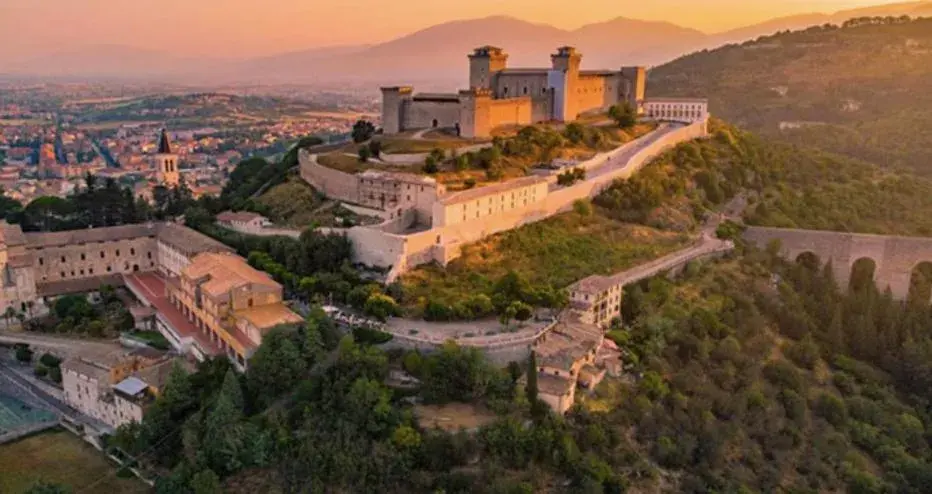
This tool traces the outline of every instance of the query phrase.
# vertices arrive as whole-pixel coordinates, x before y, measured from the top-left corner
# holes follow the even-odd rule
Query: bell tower
[[[160,133],[159,142],[156,158],[157,177],[159,184],[168,187],[174,187],[178,185],[180,181],[180,175],[178,169],[178,156],[172,153],[171,146],[166,129],[163,128]]]

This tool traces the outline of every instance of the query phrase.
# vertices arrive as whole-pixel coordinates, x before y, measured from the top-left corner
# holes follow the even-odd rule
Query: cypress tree
[[[538,400],[538,384],[537,380],[538,376],[538,371],[535,353],[532,351],[529,358],[526,392],[529,400],[533,407]]]

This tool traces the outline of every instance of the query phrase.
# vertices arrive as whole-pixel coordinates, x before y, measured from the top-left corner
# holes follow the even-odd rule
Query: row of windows
[[[92,277],[95,273],[94,267],[85,269],[70,270],[70,277],[83,276],[88,275]],[[64,271],[60,271],[60,278],[64,279],[69,277],[68,272]],[[131,270],[135,272],[140,270],[140,266],[137,264],[133,264]],[[124,265],[124,271],[130,271],[130,265],[128,261]],[[106,273],[110,273],[114,270],[109,264],[106,268]],[[150,267],[154,267],[155,263],[150,261]],[[43,281],[47,281],[47,277],[43,276]]]
[[[60,258],[60,262],[63,263],[69,262],[67,260],[67,256],[63,255]],[[80,257],[81,262],[86,260],[86,254],[81,252]],[[102,260],[106,257],[105,251],[100,251],[99,255]],[[135,248],[130,248],[130,256],[135,256],[136,254]],[[38,260],[40,266],[44,265],[44,258],[40,257]],[[120,257],[121,253],[120,249],[116,249],[115,254],[116,257]],[[147,258],[152,260],[152,253],[147,251]]]

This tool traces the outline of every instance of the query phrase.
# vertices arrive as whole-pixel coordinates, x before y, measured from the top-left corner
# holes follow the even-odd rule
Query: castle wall
[[[532,98],[531,109],[531,119],[533,123],[550,121],[552,118],[552,96],[549,91],[546,95],[535,97]]]
[[[402,130],[417,129],[436,127],[432,124],[437,120],[437,127],[453,127],[460,123],[460,108],[459,101],[442,102],[434,101],[419,101],[415,100],[410,100],[405,102],[402,120]]]
[[[358,180],[355,175],[346,173],[323,166],[317,163],[315,155],[302,151],[299,153],[300,171],[301,177],[313,187],[328,197],[343,201],[355,203],[359,202],[359,189]]]
[[[574,98],[576,100],[574,104],[577,114],[573,116],[574,120],[580,114],[590,111],[597,110],[604,108],[606,99],[610,93],[606,82],[606,78],[601,76],[585,76],[580,78],[576,85]]]
[[[505,72],[498,74],[495,83],[495,94],[497,98],[504,99],[525,96],[538,97],[546,94],[548,89],[547,78],[547,70],[543,69],[535,73],[513,73]]]
[[[390,281],[407,270],[425,262],[421,260],[430,254],[432,260],[444,265],[459,256],[464,245],[480,240],[488,236],[542,220],[559,213],[570,211],[575,201],[595,196],[617,179],[630,177],[651,160],[666,150],[680,143],[706,136],[705,123],[700,123],[669,130],[662,136],[653,135],[643,138],[651,141],[640,140],[594,158],[601,166],[610,160],[621,159],[639,146],[644,146],[626,160],[627,165],[567,187],[557,189],[542,195],[543,200],[534,201],[511,210],[492,214],[457,222],[452,221],[457,214],[456,206],[448,206],[452,211],[435,216],[435,224],[444,224],[428,231],[406,237],[410,240],[403,251],[404,263],[394,262],[385,265],[401,266],[389,277]],[[462,219],[462,208],[458,215]],[[489,196],[482,196],[487,202]]]
[[[527,125],[533,123],[532,116],[532,101],[530,97],[520,97],[516,98],[493,100],[490,101],[489,112],[489,130],[499,126],[508,125]]]

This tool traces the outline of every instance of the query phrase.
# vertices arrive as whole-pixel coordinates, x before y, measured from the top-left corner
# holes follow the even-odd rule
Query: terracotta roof
[[[200,286],[203,291],[214,297],[225,295],[234,289],[254,284],[266,286],[277,290],[281,290],[281,285],[274,281],[267,273],[254,269],[243,258],[236,255],[213,253],[198,254],[183,271],[184,277],[194,280],[206,279]]]
[[[93,228],[56,232],[32,232],[24,234],[29,248],[44,248],[85,243],[114,241],[130,239],[156,235],[158,227],[154,222],[145,224],[140,224]]]
[[[159,140],[158,151],[156,151],[160,154],[172,154],[170,142],[166,129],[163,128],[161,131]]]
[[[291,311],[288,307],[281,303],[253,307],[245,310],[237,311],[235,315],[244,319],[261,330],[268,329],[280,324],[297,323],[303,322],[303,318]]]
[[[573,284],[568,288],[572,291],[577,291],[585,293],[596,294],[604,292],[617,285],[618,283],[611,277],[597,275],[593,275],[582,279]]]
[[[219,213],[216,217],[217,221],[226,222],[249,222],[258,218],[262,218],[264,217],[256,213],[245,211],[236,212],[230,211]]]
[[[150,386],[160,390],[167,382],[175,361],[175,359],[167,359],[150,366],[137,371],[133,375]]]
[[[212,238],[197,231],[179,224],[173,223],[161,223],[158,229],[158,241],[168,245],[190,257],[205,252],[234,252],[234,249]]]
[[[442,198],[440,202],[445,205],[452,205],[510,191],[516,189],[532,186],[547,182],[546,177],[529,176],[490,185],[453,193]]]
[[[601,330],[593,325],[574,322],[559,322],[544,340],[536,345],[535,351],[540,357],[540,361],[542,366],[566,370],[570,370],[576,362],[583,358],[591,351],[597,348],[603,338]]]
[[[606,69],[602,70],[580,70],[580,76],[611,76],[619,74],[619,71],[615,71]]]

